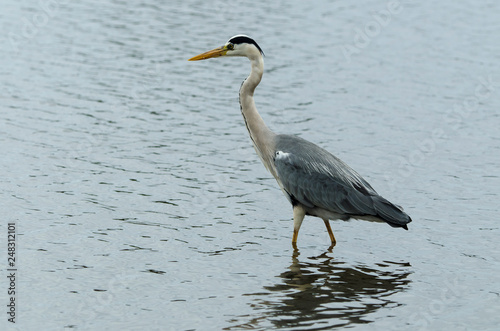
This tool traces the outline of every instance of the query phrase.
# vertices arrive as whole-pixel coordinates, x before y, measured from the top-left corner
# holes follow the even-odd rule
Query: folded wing
[[[274,163],[280,184],[283,189],[289,196],[290,200],[298,202],[308,208],[320,208],[347,216],[375,216],[387,222],[392,226],[406,228],[406,224],[412,220],[399,208],[382,197],[357,173],[342,161],[323,149],[307,141],[295,136],[279,135],[277,141],[276,152],[274,158]]]

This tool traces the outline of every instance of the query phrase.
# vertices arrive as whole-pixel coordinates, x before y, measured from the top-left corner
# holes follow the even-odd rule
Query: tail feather
[[[373,200],[374,207],[377,213],[377,216],[387,222],[390,226],[395,227],[401,227],[406,230],[408,230],[407,224],[412,221],[409,215],[404,212],[402,208],[393,204],[384,198],[380,196],[375,196]]]

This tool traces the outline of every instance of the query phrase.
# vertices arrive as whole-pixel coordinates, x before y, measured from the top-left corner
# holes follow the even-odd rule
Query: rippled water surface
[[[0,122],[2,241],[6,238],[6,222],[17,223],[17,324],[8,323],[4,312],[1,322],[7,329],[28,330],[212,330],[271,329],[322,330],[337,327],[394,330],[494,330],[500,322],[500,266],[499,243],[500,151],[500,4],[496,1],[387,2],[370,0],[360,1],[95,1],[73,2],[53,1],[1,1],[2,54],[0,58],[1,103]],[[277,132],[297,134],[333,152],[364,176],[381,195],[403,206],[413,219],[409,232],[365,221],[331,222],[338,242],[334,250],[328,250],[328,236],[321,221],[307,217],[299,235],[298,252],[291,249],[292,209],[254,152],[240,113],[237,92],[249,69],[248,59],[236,58],[188,62],[189,57],[223,44],[228,38],[242,32],[255,38],[265,52],[266,73],[256,92],[256,104],[269,126]],[[6,251],[2,244],[2,302],[7,305]]]

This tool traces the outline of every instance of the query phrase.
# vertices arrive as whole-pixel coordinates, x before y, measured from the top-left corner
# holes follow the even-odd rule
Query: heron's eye
[[[229,50],[233,50],[234,48],[234,44],[231,44],[231,43],[227,45],[227,49]]]

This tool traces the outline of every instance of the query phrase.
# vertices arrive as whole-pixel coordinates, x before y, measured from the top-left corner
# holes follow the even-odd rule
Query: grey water
[[[233,330],[252,329],[321,330],[346,328],[365,330],[497,330],[500,320],[499,200],[500,196],[500,4],[496,1],[289,1],[70,1],[45,0],[37,1],[1,1],[0,109],[0,176],[1,243],[7,239],[7,223],[15,223],[17,233],[16,324],[7,321],[7,247],[0,245],[2,330]],[[413,220],[408,231],[366,221],[331,221],[338,245],[329,251],[329,237],[320,219],[305,217],[296,252],[292,247],[292,209],[254,152],[238,107],[238,88],[250,69],[247,58],[231,58],[188,63],[188,58],[221,45],[240,32],[254,38],[265,52],[265,75],[255,94],[256,104],[268,126],[276,132],[296,134],[329,150],[359,172],[382,196],[404,207]]]

